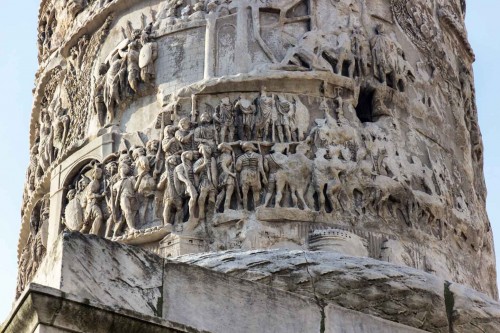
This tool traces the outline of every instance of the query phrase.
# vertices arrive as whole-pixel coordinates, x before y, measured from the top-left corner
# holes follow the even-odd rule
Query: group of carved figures
[[[197,0],[192,4],[191,4],[184,0],[166,0],[159,10],[157,23],[155,23],[155,27],[160,29],[170,25],[178,24],[184,22],[200,20],[204,19],[207,13],[213,12],[215,10],[224,2],[228,3],[232,1],[208,0],[210,1],[201,0]]]
[[[48,225],[49,211],[50,201],[46,198],[44,198],[36,205],[30,218],[30,228],[28,238],[19,258],[18,280],[16,292],[16,299],[21,294],[27,284],[29,284],[37,270],[46,252],[45,246],[43,242],[43,238],[42,227]]]
[[[43,109],[40,114],[40,118],[37,130],[37,139],[31,148],[30,163],[27,172],[27,184],[28,194],[31,194],[38,187],[40,182],[52,163],[59,155],[65,145],[70,125],[70,120],[67,114],[67,110],[62,107],[61,103],[58,99],[48,107]]]
[[[150,85],[154,84],[155,76],[155,72],[154,63],[158,55],[158,47],[157,43],[153,41],[153,27],[151,23],[142,29],[134,29],[129,25],[128,35],[124,30],[125,39],[113,50],[104,63],[100,64],[98,71],[99,76],[97,79],[94,91],[94,110],[97,115],[100,126],[109,125],[113,124],[117,110],[124,99],[139,92],[141,82]]]
[[[335,31],[312,30],[307,32],[297,41],[296,45],[290,48],[282,61],[282,65],[294,65],[300,67],[305,67],[312,70],[330,70],[339,75],[343,75],[351,78],[369,76],[371,67],[372,75],[381,82],[401,91],[404,91],[408,81],[414,75],[411,66],[406,59],[403,49],[396,40],[386,33],[384,25],[380,24],[375,28],[375,36],[369,41],[362,25],[356,24],[351,27],[340,27]]]
[[[324,119],[317,119],[314,127],[299,141],[282,142],[230,140],[235,128],[217,128],[215,119],[220,119],[222,105],[231,109],[242,102],[228,103],[228,98],[223,98],[214,115],[203,113],[195,125],[187,118],[180,119],[177,125],[165,126],[160,140],[150,139],[145,146],[137,146],[109,156],[101,163],[93,162],[75,178],[72,188],[68,191],[65,212],[66,225],[71,229],[98,234],[111,238],[152,226],[152,222],[166,225],[184,225],[185,230],[191,230],[214,214],[234,209],[253,210],[260,206],[296,208],[330,213],[371,214],[389,218],[397,215],[396,206],[406,223],[410,223],[414,199],[412,183],[419,183],[419,189],[429,195],[437,194],[432,170],[423,165],[417,157],[412,157],[411,172],[403,173],[393,160],[394,149],[386,147],[380,133],[365,134],[365,141],[360,140],[360,124],[353,126],[343,113],[354,108],[338,98],[334,101],[334,107],[326,100],[321,103]],[[267,98],[267,93],[262,93],[260,98]]]
[[[191,130],[188,118],[179,121],[180,128],[186,132],[192,131],[191,141],[181,140],[184,148],[194,148],[195,144],[202,142],[207,142],[212,145],[224,142],[232,142],[240,140],[247,141],[257,140],[267,142],[296,142],[304,139],[309,121],[309,111],[299,98],[294,96],[290,97],[280,94],[270,94],[263,90],[258,98],[253,99],[240,96],[237,100],[231,101],[229,97],[222,98],[216,108],[206,103],[206,111],[199,116],[199,128]]]

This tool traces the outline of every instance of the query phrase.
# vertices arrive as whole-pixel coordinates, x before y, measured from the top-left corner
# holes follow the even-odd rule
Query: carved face
[[[75,198],[76,192],[74,189],[72,189],[68,191],[67,196],[66,196],[69,201],[73,200]]]
[[[99,180],[102,179],[103,170],[99,167],[97,167],[93,169],[92,174],[93,179]]]
[[[130,172],[130,167],[125,163],[121,163],[119,166],[120,177],[121,176],[123,178],[127,176]]]
[[[188,130],[190,127],[190,122],[188,118],[182,118],[179,122],[179,127],[184,130]]]
[[[158,140],[149,140],[146,146],[147,150],[147,153],[150,155],[155,155],[158,151],[159,147],[159,143]]]
[[[181,156],[182,162],[189,161],[191,161],[193,159],[193,155],[192,151],[185,151],[187,152],[183,152]]]
[[[210,157],[211,155],[211,148],[209,146],[205,145],[200,145],[199,149],[199,153],[203,155],[202,156],[206,157]]]
[[[114,162],[112,162],[108,164],[107,163],[106,168],[107,174],[110,176],[112,176],[116,174],[118,170],[117,164]]]
[[[200,119],[201,123],[206,124],[210,122],[212,118],[210,114],[206,112],[204,113],[200,116]]]
[[[176,129],[176,127],[172,125],[167,125],[164,131],[164,134],[166,138],[172,138],[174,136]]]
[[[178,156],[171,156],[167,159],[167,163],[171,165],[176,166],[179,164],[179,160]]]

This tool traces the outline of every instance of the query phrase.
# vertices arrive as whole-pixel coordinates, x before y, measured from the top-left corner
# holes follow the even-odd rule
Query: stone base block
[[[215,333],[262,332],[288,333],[293,332],[355,333],[482,332],[500,332],[500,304],[479,293],[456,284],[446,284],[438,278],[419,271],[366,258],[346,256],[328,252],[288,251],[284,250],[210,253],[183,256],[172,260],[163,259],[142,249],[76,233],[69,233],[62,236],[43,262],[35,280],[46,285],[31,284],[18,301],[10,316],[0,329],[2,333],[68,333],[211,332]]]
[[[168,258],[175,257],[187,254],[193,254],[205,252],[206,250],[205,240],[200,238],[187,236],[176,234],[171,233],[162,240],[160,244],[160,253],[163,258]]]

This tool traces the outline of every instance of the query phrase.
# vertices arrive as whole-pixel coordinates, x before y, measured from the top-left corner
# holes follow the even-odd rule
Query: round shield
[[[80,204],[79,199],[75,198],[70,200],[65,209],[65,223],[67,227],[70,231],[80,231],[83,225],[83,210]]]
[[[139,68],[143,68],[150,64],[153,60],[153,47],[151,43],[146,43],[141,49],[139,57]]]

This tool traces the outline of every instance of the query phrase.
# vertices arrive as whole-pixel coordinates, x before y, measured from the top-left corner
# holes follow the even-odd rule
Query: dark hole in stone
[[[356,113],[358,117],[361,122],[373,122],[373,106],[374,90],[369,89],[365,88],[361,88],[359,96],[358,103],[356,109]]]

